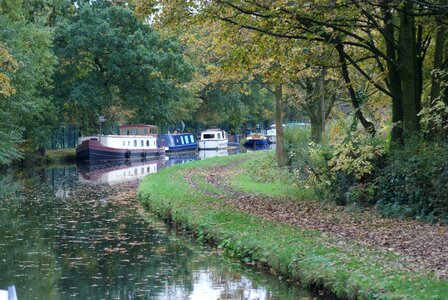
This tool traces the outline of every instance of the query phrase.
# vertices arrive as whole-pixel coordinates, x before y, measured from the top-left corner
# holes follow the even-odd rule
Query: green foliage
[[[14,125],[15,121],[12,114],[4,111],[0,107],[0,165],[4,165],[9,164],[14,159],[21,158],[21,152],[17,149],[17,145],[22,142],[22,133],[23,129]]]
[[[325,144],[316,144],[311,141],[311,133],[309,128],[291,127],[284,131],[284,148],[288,158],[288,165],[295,177],[299,186],[318,192],[322,197],[322,193],[330,183],[328,180],[327,176],[329,169],[328,161],[333,157],[333,148]]]
[[[299,129],[285,131],[285,148],[289,156],[289,166],[293,171],[300,185],[313,190],[324,200],[333,201],[340,205],[353,205],[368,206],[374,204],[373,194],[374,190],[369,184],[375,177],[382,164],[382,158],[385,153],[384,141],[380,138],[372,138],[365,133],[357,130],[351,131],[342,142],[333,145],[311,143],[309,132]]]
[[[192,67],[184,58],[179,43],[172,39],[164,39],[148,25],[137,20],[130,10],[122,6],[114,6],[108,0],[81,4],[76,14],[57,24],[55,36],[55,47],[60,63],[55,82],[58,93],[57,97],[60,105],[64,112],[66,121],[78,123],[83,133],[91,132],[99,115],[104,115],[112,123],[124,119],[135,122],[150,123],[162,123],[175,121],[175,106],[190,98],[189,93],[181,86],[189,80],[192,73]]]
[[[383,146],[378,139],[369,138],[364,134],[358,131],[355,131],[347,137],[347,139],[342,143],[336,146],[333,158],[329,162],[331,173],[343,173],[359,182],[365,182],[369,176],[373,173],[377,162],[380,157],[384,155],[385,151]]]
[[[390,215],[419,217],[431,221],[443,220],[448,223],[448,143],[444,142],[427,142],[415,141],[406,147],[394,150],[387,157],[387,163],[380,175],[375,181],[375,188],[377,204],[378,208]]]
[[[429,136],[435,136],[441,134],[443,138],[448,132],[448,105],[441,99],[436,99],[434,103],[423,108],[419,114],[422,127],[424,133]]]
[[[21,153],[17,150],[19,142],[26,141],[23,146],[29,150],[37,149],[46,139],[55,124],[56,114],[52,100],[52,83],[51,79],[56,61],[52,49],[52,31],[41,25],[28,22],[25,17],[29,13],[21,2],[2,1],[0,8],[2,12],[0,16],[0,44],[5,46],[14,60],[6,69],[10,69],[9,73],[10,83],[15,89],[15,93],[0,101],[0,110],[1,118],[0,131],[3,155],[0,164],[8,163],[13,159],[18,157]]]

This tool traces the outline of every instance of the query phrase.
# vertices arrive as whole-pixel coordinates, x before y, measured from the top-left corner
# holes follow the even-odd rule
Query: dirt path
[[[334,234],[338,237],[338,247],[344,247],[345,241],[350,240],[360,242],[372,248],[395,252],[406,260],[405,269],[419,271],[429,270],[434,272],[437,277],[447,279],[448,275],[448,226],[439,224],[429,224],[411,220],[404,220],[383,218],[371,211],[359,212],[346,212],[343,207],[322,203],[318,201],[302,201],[283,199],[254,195],[236,191],[231,188],[227,182],[227,178],[234,176],[235,170],[229,167],[223,168],[219,167],[203,173],[209,183],[233,195],[225,198],[228,203],[237,207],[241,210],[269,220]],[[191,178],[193,174],[188,174],[185,179],[194,187]]]

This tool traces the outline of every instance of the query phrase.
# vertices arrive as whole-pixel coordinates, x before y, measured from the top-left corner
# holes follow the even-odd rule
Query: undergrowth
[[[250,173],[246,168],[251,167],[256,162],[262,162],[263,154],[256,154],[253,162],[251,156],[236,156],[229,158],[219,158],[208,161],[199,161],[162,170],[145,178],[140,187],[138,197],[146,208],[197,234],[204,241],[212,241],[228,255],[237,257],[247,263],[264,265],[278,273],[307,285],[319,284],[332,291],[340,297],[349,298],[388,299],[441,299],[448,294],[448,286],[445,281],[435,279],[431,274],[419,274],[405,271],[400,267],[403,262],[393,253],[371,250],[359,244],[341,240],[330,234],[323,234],[317,231],[303,229],[266,220],[244,213],[227,204],[225,200],[204,194],[199,190],[191,189],[187,182],[179,179],[192,170],[203,170],[210,167],[231,164],[238,160],[249,160],[238,166]],[[251,176],[244,179],[253,180]],[[198,176],[196,180],[202,180]]]

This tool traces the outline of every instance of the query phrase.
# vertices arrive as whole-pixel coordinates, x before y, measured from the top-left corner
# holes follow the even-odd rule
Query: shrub
[[[292,128],[285,131],[284,138],[284,149],[288,159],[288,165],[299,183],[306,183],[309,185],[317,185],[327,171],[328,160],[332,158],[332,148],[325,145],[319,145],[311,142],[311,135],[309,129],[297,128]]]
[[[330,181],[329,196],[337,205],[347,205],[366,206],[373,205],[375,201],[373,196],[374,190],[371,184],[382,164],[385,147],[382,139],[371,137],[365,133],[360,131],[353,131],[347,136],[343,142],[335,146],[332,159],[328,161],[328,180]]]
[[[416,141],[412,143],[407,143],[406,147],[392,151],[388,156],[386,166],[375,181],[377,200],[377,206],[384,212],[390,215],[411,216],[419,217],[431,221],[441,220],[448,221],[448,143],[426,142]]]

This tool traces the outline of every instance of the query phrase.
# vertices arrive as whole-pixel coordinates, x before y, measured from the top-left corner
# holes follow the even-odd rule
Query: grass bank
[[[74,163],[76,160],[76,153],[75,148],[64,148],[66,149],[48,150],[46,151],[44,156],[42,156],[36,152],[25,151],[21,160],[14,163],[16,164],[28,166],[33,166],[50,165],[48,164],[57,165],[61,165],[69,163]]]
[[[277,273],[307,285],[319,284],[342,298],[383,299],[445,299],[448,294],[448,282],[437,279],[429,273],[419,273],[407,271],[402,267],[405,263],[395,253],[370,249],[358,243],[348,241],[340,244],[336,237],[330,234],[269,221],[241,211],[226,202],[226,198],[233,197],[229,193],[207,182],[203,174],[209,170],[229,165],[244,170],[230,180],[231,188],[244,190],[255,194],[296,199],[300,202],[312,197],[312,192],[301,189],[288,180],[268,180],[263,183],[262,178],[287,178],[283,171],[268,167],[267,153],[254,153],[209,159],[175,166],[146,177],[141,184],[138,194],[140,200],[146,208],[196,234],[200,240],[212,243],[223,250],[225,254],[238,257],[244,262],[268,267],[273,273]],[[262,167],[257,167],[258,163],[266,164]],[[197,187],[192,190],[191,181]],[[267,171],[269,176],[264,176]]]

